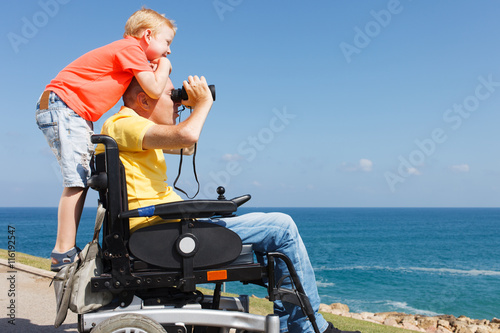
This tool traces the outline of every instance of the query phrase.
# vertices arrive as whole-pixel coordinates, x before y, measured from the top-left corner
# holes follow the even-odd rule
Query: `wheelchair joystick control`
[[[223,186],[219,186],[216,190],[216,191],[219,195],[217,199],[220,200],[224,200],[226,199],[224,195],[225,191],[225,188]]]

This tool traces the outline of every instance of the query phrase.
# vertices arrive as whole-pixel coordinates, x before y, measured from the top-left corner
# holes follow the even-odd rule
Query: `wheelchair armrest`
[[[247,194],[242,196],[236,197],[230,200],[231,201],[235,203],[237,207],[241,206],[242,205],[251,199],[251,195]]]
[[[159,216],[164,219],[202,218],[206,218],[218,215],[227,215],[237,211],[237,205],[235,202],[228,200],[193,200],[189,201],[182,201],[166,203],[137,209],[119,213],[119,218],[148,217],[155,216]]]

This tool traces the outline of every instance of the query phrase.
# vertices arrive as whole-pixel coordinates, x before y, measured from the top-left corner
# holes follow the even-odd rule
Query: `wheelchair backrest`
[[[105,152],[94,156],[94,169],[91,177],[88,182],[88,186],[99,192],[99,201],[103,203],[104,208],[106,208],[106,217],[103,226],[103,237],[114,233],[119,235],[126,241],[130,238],[129,225],[129,218],[119,218],[119,214],[128,210],[128,203],[126,179],[124,167],[119,157],[118,147],[115,140],[108,136],[100,135],[92,135],[93,143],[104,144],[105,148]]]

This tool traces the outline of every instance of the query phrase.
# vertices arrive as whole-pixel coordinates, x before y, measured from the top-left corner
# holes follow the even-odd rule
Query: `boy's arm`
[[[150,97],[155,99],[159,99],[164,90],[168,80],[171,70],[171,63],[166,57],[162,57],[151,63],[157,66],[156,70],[152,72],[146,71],[134,71],[134,75],[144,91]]]

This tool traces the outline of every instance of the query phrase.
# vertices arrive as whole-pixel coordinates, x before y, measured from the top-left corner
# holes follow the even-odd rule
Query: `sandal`
[[[74,247],[64,253],[61,253],[53,251],[51,254],[52,263],[51,264],[51,271],[57,272],[61,270],[61,268],[75,261],[75,259],[80,251],[81,251],[78,247]],[[56,261],[56,263],[53,262]]]

